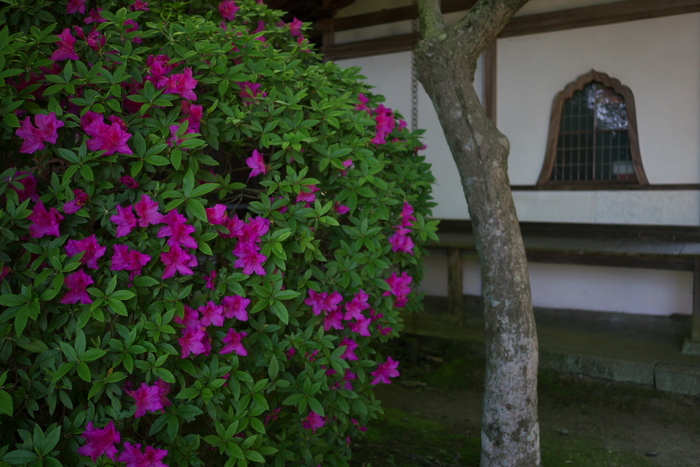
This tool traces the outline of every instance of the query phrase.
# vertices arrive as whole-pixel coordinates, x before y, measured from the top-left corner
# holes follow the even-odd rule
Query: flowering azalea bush
[[[161,6],[143,1],[36,1],[30,6],[12,5],[0,10],[0,99],[3,172],[0,183],[0,465],[248,465],[343,465],[349,459],[352,441],[381,410],[372,388],[399,376],[398,363],[381,346],[401,329],[400,314],[420,307],[415,290],[426,240],[434,237],[435,222],[426,220],[430,205],[430,169],[418,153],[421,143],[398,116],[377,101],[358,78],[357,71],[322,62],[303,35],[301,22],[282,23],[280,14],[255,1],[197,2],[198,11],[178,3]]]

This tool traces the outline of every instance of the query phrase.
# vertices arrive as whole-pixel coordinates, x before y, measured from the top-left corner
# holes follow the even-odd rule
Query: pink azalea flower
[[[213,290],[216,288],[215,281],[215,280],[217,276],[217,272],[216,270],[212,270],[210,274],[203,277],[206,282],[206,287],[209,289]]]
[[[259,96],[264,98],[268,93],[260,91],[261,83],[243,82],[236,83],[240,86],[241,90],[238,95],[244,100],[244,103],[249,104]]]
[[[354,361],[359,359],[354,351],[358,348],[358,343],[353,340],[344,336],[340,343],[340,346],[346,346],[346,348],[342,355],[338,358],[345,359],[350,361]]]
[[[334,207],[336,212],[341,215],[347,214],[350,210],[349,206],[341,205],[338,203],[336,203]]]
[[[183,329],[183,336],[177,340],[181,347],[181,358],[186,358],[191,352],[193,355],[208,354],[210,350],[210,337],[207,333],[205,327],[187,327]]]
[[[63,211],[67,214],[73,214],[77,212],[85,206],[86,206],[89,200],[89,195],[82,190],[78,189],[74,189],[73,193],[75,197],[73,200],[66,202],[63,206]]]
[[[247,336],[247,332],[238,332],[231,328],[227,333],[227,335],[221,340],[225,345],[220,352],[220,354],[226,354],[234,352],[238,355],[247,357],[248,353],[242,344],[242,338]]]
[[[305,429],[311,429],[315,435],[317,429],[323,427],[325,424],[325,419],[316,413],[311,411],[307,416],[301,426]]]
[[[175,246],[179,246],[196,249],[199,245],[194,238],[190,235],[196,231],[196,227],[186,224],[187,219],[175,209],[167,213],[162,220],[166,225],[161,227],[157,235],[158,238],[170,237],[167,242],[171,247]]]
[[[21,203],[28,199],[36,202],[40,200],[37,189],[37,182],[32,173],[25,171],[18,171],[7,180],[17,182],[23,186],[22,190],[14,185],[16,184],[11,182],[10,187],[18,194],[18,201]]]
[[[385,144],[386,142],[386,134],[381,132],[377,132],[375,136],[370,142],[374,144]]]
[[[228,21],[232,21],[235,19],[236,13],[240,8],[234,4],[236,3],[232,0],[224,0],[219,4],[218,9],[223,18]]]
[[[270,224],[270,220],[259,216],[250,220],[239,229],[236,236],[241,240],[239,241],[246,243],[261,242],[261,237],[265,235],[269,230]]]
[[[133,154],[133,152],[127,144],[132,135],[123,129],[122,125],[118,121],[108,125],[102,122],[95,122],[90,129],[95,133],[91,139],[87,141],[88,150],[95,151],[104,150],[104,157],[115,153],[119,153],[127,155]]]
[[[32,213],[27,218],[33,223],[29,226],[30,236],[32,238],[40,238],[46,235],[60,236],[59,226],[64,217],[59,213],[57,209],[53,207],[48,211],[44,207],[43,203],[40,199],[35,205]]]
[[[411,227],[416,220],[415,216],[413,216],[414,212],[414,208],[408,202],[404,202],[403,208],[400,214],[401,226],[406,228]]]
[[[407,235],[396,232],[391,238],[390,236],[389,242],[392,246],[392,251],[396,252],[400,252],[413,254],[414,243],[411,238]]]
[[[140,418],[148,412],[153,412],[164,411],[161,396],[163,390],[160,386],[156,385],[149,386],[142,382],[140,386],[136,391],[127,391],[127,394],[135,399],[136,409],[134,416],[136,418]]]
[[[124,209],[121,205],[117,205],[117,214],[110,217],[110,219],[113,223],[117,224],[116,235],[118,237],[126,236],[137,226],[137,220],[133,213],[132,206],[128,206]]]
[[[250,275],[253,273],[260,275],[266,275],[266,272],[262,265],[267,259],[266,255],[261,254],[254,243],[241,242],[236,248],[233,253],[237,258],[237,259],[234,265],[237,268],[243,268],[243,274]]]
[[[145,452],[141,453],[141,444],[139,443],[133,445],[128,442],[124,442],[124,451],[118,455],[117,461],[126,463],[126,467],[167,467],[167,464],[161,462],[167,455],[169,451],[162,449],[156,449],[150,446],[145,446]]]
[[[114,245],[114,253],[112,257],[110,270],[114,271],[123,270],[131,271],[130,280],[132,280],[136,275],[140,275],[143,267],[147,265],[152,258],[150,256],[131,249],[126,245]]]
[[[394,272],[389,279],[386,279],[387,284],[388,284],[391,290],[384,292],[383,296],[388,296],[393,295],[397,297],[407,296],[411,291],[409,285],[412,281],[412,277],[410,276],[404,271],[401,276],[397,276]]]
[[[148,4],[148,3],[142,0],[137,0],[129,7],[131,11],[149,11]]]
[[[340,308],[332,311],[328,312],[324,318],[324,322],[323,326],[326,331],[333,329],[341,330],[345,328],[342,323],[343,319],[343,314]]]
[[[367,105],[365,105],[369,102],[369,98],[366,97],[363,93],[359,93],[358,98],[360,102],[355,108],[357,110],[365,110],[369,111],[369,109]]]
[[[22,123],[20,128],[16,130],[17,136],[25,139],[19,151],[23,153],[31,154],[45,147],[45,142],[56,144],[58,136],[58,128],[64,127],[65,123],[57,118],[55,112],[47,114],[38,114],[34,117],[35,127],[31,123],[30,117],[26,117]]]
[[[249,173],[249,178],[256,176],[260,174],[267,174],[268,169],[264,162],[262,154],[257,151],[258,150],[253,150],[253,154],[248,158],[246,159],[246,163],[252,170],[250,174]]]
[[[198,328],[202,325],[199,320],[199,315],[198,311],[193,309],[185,304],[184,309],[184,315],[181,319],[179,316],[175,316],[174,321],[179,324],[181,324],[188,328]]]
[[[123,176],[119,178],[119,182],[125,185],[129,188],[134,189],[139,187],[139,185],[137,181],[132,177],[127,175],[128,176]]]
[[[98,7],[99,8],[94,8],[90,10],[88,15],[84,20],[85,24],[89,24],[95,22],[100,22],[98,23],[106,22],[106,21],[101,15],[101,11],[103,11],[103,9]]]
[[[174,74],[168,77],[165,86],[166,88],[165,93],[167,94],[171,93],[180,95],[183,99],[196,100],[197,98],[194,90],[198,82],[193,77],[192,69],[188,67],[184,69],[184,72],[180,74]]]
[[[88,111],[80,118],[81,126],[87,135],[91,136],[95,136],[99,135],[102,127],[99,126],[99,124],[104,124],[104,116],[101,114],[92,111]]]
[[[69,0],[66,9],[66,14],[73,14],[77,13],[84,14],[86,10],[85,4],[86,0]]]
[[[114,460],[117,453],[117,448],[113,445],[120,442],[121,437],[119,432],[115,428],[114,424],[111,420],[103,429],[94,428],[93,422],[88,422],[86,429],[81,436],[87,440],[87,444],[77,449],[80,455],[91,457],[93,463],[96,463],[97,458],[102,455],[106,455],[109,459]]]
[[[234,218],[229,218],[226,224],[226,228],[230,231],[228,235],[222,234],[223,237],[226,238],[238,237],[241,233],[243,228],[246,224],[242,221],[236,216],[232,217]]]
[[[370,318],[365,318],[364,316],[361,318],[357,318],[355,322],[350,325],[351,331],[358,334],[362,336],[370,337],[371,335],[370,330],[369,332],[369,327],[372,321]]]
[[[303,37],[303,33],[302,30],[303,26],[303,22],[294,17],[293,21],[289,23],[289,26],[291,34],[294,38],[294,36]]]
[[[72,36],[70,28],[65,28],[61,34],[56,36],[59,38],[58,45],[58,49],[54,51],[51,57],[51,60],[56,61],[60,61],[68,59],[73,60],[78,60],[80,58],[74,50],[74,46],[76,42],[76,38]]]
[[[353,387],[351,382],[349,382],[355,379],[356,379],[356,374],[349,370],[346,370],[345,375],[344,373],[343,380],[344,384],[342,387],[345,389],[349,390],[353,390]]]
[[[71,257],[84,251],[84,254],[80,261],[82,263],[93,269],[98,269],[97,259],[105,255],[106,247],[100,246],[94,233],[92,235],[81,240],[68,240],[68,241],[65,247],[66,253]]]
[[[246,308],[250,304],[250,300],[239,295],[233,295],[224,297],[222,303],[224,318],[235,318],[241,321],[248,321],[248,314]]]
[[[308,185],[301,189],[303,190],[297,195],[295,203],[301,202],[312,203],[316,201],[316,197],[315,193],[321,190],[315,185]],[[308,191],[304,191],[304,188],[308,189]]]
[[[207,216],[208,221],[212,224],[217,225],[223,225],[228,221],[227,206],[223,204],[217,204],[210,208],[205,209]]]
[[[139,217],[138,224],[141,227],[146,227],[149,225],[156,225],[164,222],[164,216],[158,212],[159,203],[151,199],[149,195],[143,194],[141,200],[133,206],[134,210]]]
[[[223,326],[224,322],[223,307],[215,304],[213,301],[209,301],[206,305],[203,305],[198,308],[198,311],[201,315],[201,325],[205,327],[210,325],[219,326]]]
[[[189,123],[188,128],[188,133],[200,133],[200,127],[201,121],[203,117],[203,106],[201,105],[191,104],[190,101],[184,100],[181,105],[183,114],[187,115],[186,121]]]
[[[369,296],[364,290],[360,290],[351,301],[345,304],[346,313],[344,317],[345,320],[358,319],[363,318],[362,311],[369,308],[368,300]]]
[[[373,385],[379,384],[380,382],[386,384],[390,384],[391,382],[389,378],[396,377],[400,375],[399,371],[397,369],[399,362],[393,360],[390,356],[385,363],[378,364],[378,369],[371,373],[374,378],[371,383]]]
[[[166,279],[174,276],[175,272],[182,274],[190,275],[193,274],[192,267],[197,265],[197,260],[195,256],[187,252],[177,245],[171,247],[170,251],[161,253],[161,260],[166,266],[163,274],[162,279]]]
[[[81,269],[65,277],[64,283],[69,290],[60,301],[60,303],[67,304],[74,304],[79,302],[83,304],[89,304],[93,302],[87,292],[87,287],[95,282],[94,280]]]

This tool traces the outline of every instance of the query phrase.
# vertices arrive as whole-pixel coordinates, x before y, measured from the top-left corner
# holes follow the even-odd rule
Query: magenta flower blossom
[[[399,371],[397,370],[399,363],[398,361],[394,361],[391,357],[388,357],[386,362],[378,364],[378,369],[371,373],[374,378],[371,383],[373,385],[379,384],[380,382],[386,384],[390,384],[391,382],[389,378],[396,377],[400,375]]]
[[[57,43],[58,49],[54,51],[51,57],[51,60],[56,61],[60,61],[68,59],[73,60],[79,60],[80,57],[77,54],[74,49],[76,38],[72,36],[70,28],[65,28],[61,34],[56,36],[60,39]]]
[[[97,121],[91,125],[90,130],[94,133],[92,138],[86,142],[89,150],[94,151],[104,150],[104,157],[115,153],[119,153],[127,155],[133,154],[133,152],[127,144],[132,135],[124,130],[120,122],[116,121],[110,125]],[[86,133],[89,130],[85,129]]]
[[[194,90],[198,82],[193,77],[192,69],[188,67],[184,69],[184,72],[179,74],[174,74],[168,77],[165,86],[165,94],[179,94],[183,99],[196,100],[197,98]]]
[[[23,186],[22,190],[13,183],[9,185],[18,195],[18,201],[21,203],[28,199],[36,202],[40,200],[38,193],[36,179],[31,172],[23,171],[18,171],[7,180],[17,182]]]
[[[128,176],[123,176],[119,178],[119,182],[132,189],[138,188],[139,186],[138,182],[132,177],[127,175]]]
[[[58,134],[57,130],[65,125],[63,121],[56,119],[56,113],[52,112],[48,114],[39,114],[34,117],[36,127],[32,125],[30,117],[26,117],[23,121],[20,127],[16,130],[15,134],[25,140],[20,148],[20,152],[28,154],[32,154],[35,152],[44,148],[46,142],[54,144],[57,142]]]
[[[358,334],[362,336],[371,337],[371,332],[369,331],[369,327],[372,321],[370,318],[365,318],[364,316],[361,318],[357,318],[355,322],[351,323],[350,327],[351,331]]]
[[[161,461],[167,456],[168,451],[163,449],[156,449],[150,446],[145,446],[145,452],[141,452],[141,444],[139,443],[133,445],[128,442],[124,442],[124,451],[119,454],[117,461],[126,463],[126,467],[167,467],[167,465]]]
[[[400,252],[413,254],[414,243],[411,238],[407,235],[403,234],[397,231],[391,238],[390,236],[389,242],[392,246],[392,251],[396,252]]]
[[[315,412],[311,411],[307,416],[305,420],[303,421],[302,426],[305,429],[311,429],[315,435],[317,429],[323,427],[325,424],[325,419]]]
[[[167,395],[170,391],[170,384],[159,379],[156,384],[149,386],[144,383],[135,391],[126,391],[126,393],[135,399],[136,409],[134,417],[139,418],[149,412],[163,412],[165,407],[173,404],[168,400]]]
[[[207,216],[208,221],[212,224],[217,225],[222,225],[227,223],[228,219],[227,206],[223,204],[217,204],[210,208],[205,209]]]
[[[289,23],[289,25],[290,31],[292,36],[303,37],[303,33],[302,30],[303,26],[303,22],[294,17],[292,22]]]
[[[67,304],[74,304],[79,302],[83,304],[89,304],[93,302],[87,292],[87,287],[95,282],[94,280],[81,269],[65,277],[64,283],[69,290],[60,301],[60,303]]]
[[[234,216],[233,218],[229,218],[226,223],[226,227],[230,234],[222,234],[222,237],[227,238],[239,237],[241,233],[243,228],[246,224],[237,217],[239,216]]]
[[[77,212],[85,206],[86,206],[89,200],[89,195],[82,190],[78,189],[74,189],[73,193],[75,197],[73,200],[64,203],[63,208],[64,213],[69,214],[73,214]]]
[[[243,356],[247,356],[248,354],[242,343],[242,339],[247,336],[247,332],[238,332],[231,328],[227,333],[227,335],[221,340],[225,345],[220,352],[220,354],[226,354],[234,352],[238,355]]]
[[[206,331],[206,327],[187,327],[183,329],[183,336],[177,340],[181,347],[181,358],[187,358],[188,354],[198,355],[203,354],[208,355],[211,349],[211,345],[210,342],[211,338]]]
[[[158,56],[149,55],[146,64],[149,74],[146,78],[146,80],[151,81],[159,89],[164,88],[167,84],[167,79],[166,75],[174,69],[176,65],[172,64],[169,64],[170,58],[165,55],[156,55]]]
[[[243,274],[250,275],[253,273],[260,275],[266,275],[266,272],[262,265],[267,260],[267,256],[261,254],[254,243],[241,242],[232,253],[237,257],[237,259],[234,265],[237,268],[243,268]]]
[[[216,270],[212,270],[210,274],[208,275],[203,276],[203,278],[206,282],[206,287],[209,289],[213,290],[216,288],[215,281],[217,276],[217,272]]]
[[[85,24],[90,24],[94,22],[103,23],[101,22],[106,22],[106,19],[102,18],[101,13],[104,9],[97,7],[99,8],[94,8],[90,10],[88,15],[84,20]]]
[[[316,201],[316,197],[315,193],[321,190],[315,185],[308,185],[301,189],[303,190],[297,195],[295,203],[301,202],[312,203]],[[304,191],[305,187],[308,191]]]
[[[339,306],[343,299],[342,295],[338,292],[334,292],[330,295],[326,292],[319,293],[309,288],[309,298],[306,299],[304,303],[312,307],[313,314],[318,316],[322,312],[332,312],[338,310]]]
[[[223,312],[223,316],[228,319],[235,318],[241,321],[247,321],[248,319],[247,307],[250,303],[250,300],[239,295],[225,296],[222,302]]]
[[[68,240],[68,241],[65,247],[66,253],[71,256],[84,252],[80,262],[90,268],[95,269],[99,268],[96,260],[105,255],[106,247],[100,246],[96,237],[95,234],[93,234],[81,240]]]
[[[369,296],[365,291],[361,289],[350,302],[346,303],[345,306],[346,312],[344,318],[345,320],[358,319],[363,318],[362,311],[369,308],[368,300]]]
[[[142,0],[137,0],[129,7],[131,11],[149,11],[148,3]]]
[[[236,83],[240,86],[241,90],[238,95],[244,100],[244,103],[249,104],[259,96],[264,98],[268,93],[260,91],[261,83],[243,82]]]
[[[181,214],[175,209],[167,213],[162,220],[166,225],[161,227],[157,235],[158,238],[170,237],[167,242],[170,247],[179,246],[196,249],[198,244],[191,234],[195,232],[196,228],[186,224],[187,218]]]
[[[103,429],[94,428],[93,422],[88,422],[86,429],[81,436],[87,440],[86,444],[78,449],[78,453],[82,455],[90,457],[95,464],[98,457],[104,454],[111,460],[116,460],[117,449],[114,445],[120,442],[121,438],[120,434],[116,429],[113,422],[111,420]]]
[[[106,38],[101,32],[94,28],[85,38],[85,41],[92,50],[98,51],[103,48],[106,44]]]
[[[246,163],[252,170],[250,174],[249,173],[249,178],[262,174],[267,174],[268,169],[264,162],[262,154],[257,151],[258,150],[253,150],[253,154],[248,158],[246,159]]]
[[[110,219],[113,223],[117,224],[116,235],[118,237],[126,236],[136,227],[137,221],[132,209],[132,205],[125,208],[120,205],[117,205],[117,214],[110,217]]]
[[[346,349],[340,357],[341,359],[345,359],[351,361],[360,360],[355,353],[355,351],[358,347],[358,343],[353,340],[344,336],[340,343],[340,346],[346,346]]]
[[[332,311],[328,312],[324,318],[323,328],[327,331],[334,329],[341,330],[345,328],[343,324],[343,314],[340,308]]]
[[[35,205],[32,213],[27,218],[33,223],[29,226],[30,236],[32,238],[40,238],[46,235],[60,236],[59,226],[64,217],[60,214],[56,208],[52,207],[47,211],[44,206],[42,201],[40,199]]]
[[[179,316],[175,316],[174,321],[188,328],[198,328],[202,325],[199,320],[199,315],[198,311],[193,309],[185,304],[184,309],[184,315],[181,319]]]
[[[85,4],[86,0],[69,0],[66,9],[66,14],[73,14],[77,13],[84,14],[86,10]]]
[[[190,275],[194,273],[191,268],[198,264],[197,257],[183,250],[179,245],[171,246],[170,251],[161,253],[161,260],[166,266],[163,274],[162,279],[166,279],[174,276],[175,272],[179,272],[181,274]]]
[[[110,270],[114,271],[125,270],[130,271],[130,280],[133,280],[134,277],[141,274],[142,268],[147,265],[152,258],[148,255],[131,249],[126,245],[114,245],[114,253],[111,259],[111,265]]]
[[[186,119],[181,122],[188,121],[188,133],[200,133],[200,126],[203,116],[203,106],[201,105],[191,104],[190,101],[185,100],[181,102],[182,113],[188,116]]]
[[[410,276],[404,271],[401,276],[397,276],[394,272],[389,279],[386,279],[387,284],[388,284],[391,290],[384,292],[383,296],[393,295],[397,297],[407,296],[411,291],[409,285],[412,281],[412,277]]]
[[[203,305],[198,308],[198,311],[201,315],[201,325],[205,327],[210,325],[219,326],[223,326],[224,322],[223,307],[215,304],[213,301],[209,301],[206,305]]]
[[[347,214],[350,210],[350,209],[348,206],[342,205],[336,202],[334,208],[337,213],[341,215]]]
[[[158,212],[159,203],[151,199],[149,195],[143,194],[141,200],[133,206],[134,210],[139,217],[138,224],[141,227],[146,227],[149,225],[156,225],[164,222],[164,216]]]
[[[240,8],[234,4],[236,3],[232,0],[224,0],[219,4],[218,9],[223,18],[228,21],[232,21],[236,18],[236,13]]]
[[[414,212],[414,208],[408,202],[404,202],[404,203],[400,217],[401,221],[400,225],[405,228],[411,227],[416,220],[415,216],[413,216]]]

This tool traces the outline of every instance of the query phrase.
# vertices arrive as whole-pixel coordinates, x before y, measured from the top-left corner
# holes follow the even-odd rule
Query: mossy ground
[[[365,438],[354,443],[352,466],[475,466],[479,464],[480,451],[479,408],[475,406],[468,421],[456,423],[454,418],[438,415],[427,410],[412,410],[412,404],[424,404],[426,399],[442,398],[445,404],[478,404],[480,389],[483,385],[484,361],[477,353],[448,342],[430,339],[404,338],[392,351],[400,355],[402,376],[393,389],[388,386],[378,391],[386,407],[384,416],[371,424]],[[654,453],[628,443],[617,443],[624,448],[616,448],[610,438],[627,436],[623,428],[620,435],[599,428],[598,424],[608,422],[600,418],[623,418],[631,420],[653,417],[654,426],[663,427],[675,422],[679,408],[692,405],[694,414],[697,409],[697,400],[660,392],[649,388],[625,385],[547,371],[540,371],[539,378],[540,413],[548,414],[540,421],[542,466],[636,466],[668,465],[659,462]],[[700,423],[689,414],[681,429],[692,440],[700,431]],[[584,424],[566,419],[570,415],[587,419]],[[652,414],[649,407],[672,407]],[[461,400],[462,393],[472,396]],[[413,395],[421,397],[412,402]],[[689,462],[677,465],[696,465]],[[563,415],[551,417],[559,412]]]

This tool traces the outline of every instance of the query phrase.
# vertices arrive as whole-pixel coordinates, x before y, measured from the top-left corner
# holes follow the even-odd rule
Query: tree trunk
[[[537,384],[538,350],[525,251],[512,197],[507,171],[508,140],[486,116],[473,86],[476,59],[512,14],[527,0],[481,0],[456,27],[445,29],[442,25],[438,7],[430,0],[421,0],[420,8],[423,39],[416,48],[416,64],[420,80],[432,100],[460,175],[476,239],[482,274],[486,339],[486,374],[482,421],[482,466],[535,466],[540,464],[539,429],[537,414]],[[506,14],[508,18],[494,18],[494,14]],[[510,10],[497,9],[506,3]]]

